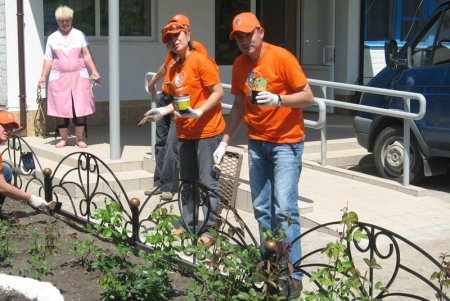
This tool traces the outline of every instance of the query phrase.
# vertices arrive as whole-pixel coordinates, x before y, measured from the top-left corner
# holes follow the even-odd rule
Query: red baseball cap
[[[169,23],[177,22],[190,27],[190,21],[188,17],[182,14],[176,14],[178,15],[174,15],[168,22]]]
[[[229,39],[233,41],[234,35],[237,32],[251,33],[255,28],[261,28],[260,22],[254,14],[250,12],[244,12],[235,16],[232,23],[233,30],[232,31],[229,35]]]
[[[172,23],[168,23],[161,31],[162,35],[162,42],[165,43],[166,43],[166,41],[167,35],[171,34],[175,34],[180,32],[183,31],[187,33],[188,31],[187,27],[182,24],[183,23],[175,22],[170,22]]]
[[[13,125],[15,129],[19,128],[19,124],[18,124],[15,116],[13,113],[6,111],[0,111],[0,124],[4,125],[9,124],[13,124]]]

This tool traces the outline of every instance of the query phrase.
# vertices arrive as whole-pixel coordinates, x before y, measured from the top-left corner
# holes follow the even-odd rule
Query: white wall
[[[120,100],[130,100],[149,99],[149,95],[144,90],[144,75],[149,71],[156,71],[163,61],[167,50],[166,46],[161,41],[161,35],[160,31],[171,17],[176,14],[181,13],[187,15],[190,19],[194,39],[201,41],[207,48],[210,55],[214,58],[215,48],[215,33],[214,29],[215,25],[214,1],[204,0],[193,0],[189,1],[177,0],[166,0],[162,1],[157,1],[156,9],[157,13],[154,22],[155,40],[145,42],[135,41],[120,41]],[[109,88],[108,45],[107,41],[97,41],[91,38],[90,43],[92,52],[98,69],[102,76],[102,82],[101,87],[95,88],[94,92],[96,101],[104,101],[109,99]]]
[[[344,1],[340,0],[336,2],[336,40],[335,63],[335,81],[345,83],[354,84],[357,82],[359,69],[358,68],[359,64],[360,16],[360,0],[350,0]]]
[[[214,27],[215,27],[214,1],[204,0],[193,0],[189,1],[177,0],[156,1],[156,11],[154,25],[155,39],[151,41],[129,41],[120,40],[120,97],[122,101],[131,100],[148,99],[149,97],[144,90],[144,74],[149,71],[156,71],[165,57],[166,47],[161,41],[161,35],[160,31],[164,26],[169,18],[178,13],[182,13],[190,17],[194,39],[200,40],[207,48],[211,56],[214,57],[215,35]],[[25,61],[27,108],[31,110],[37,110],[36,97],[36,86],[40,76],[43,60],[43,54],[45,47],[43,29],[43,0],[28,1],[24,0],[25,40]],[[19,111],[19,84],[17,26],[17,0],[5,0],[7,58],[8,86],[8,110]],[[93,56],[102,77],[101,86],[94,90],[96,101],[107,101],[109,97],[108,41],[104,38],[100,39],[88,38]],[[74,26],[76,28],[76,11]]]
[[[36,89],[42,65],[42,43],[40,37],[41,36],[36,25],[43,24],[43,20],[42,5],[41,1],[23,1],[24,9],[24,34],[25,54],[26,90],[27,108],[31,110],[36,110],[37,106],[36,101]],[[8,105],[8,110],[15,111],[19,111],[19,80],[18,57],[17,17],[17,1],[13,0],[7,1],[5,3],[6,33],[7,63],[7,70],[8,74],[7,79],[8,83],[7,87]],[[40,29],[41,33],[44,30]]]
[[[372,49],[365,47],[364,50],[364,84],[367,84],[369,80],[373,77],[386,66],[385,61],[384,53],[384,49],[380,48],[372,48]]]

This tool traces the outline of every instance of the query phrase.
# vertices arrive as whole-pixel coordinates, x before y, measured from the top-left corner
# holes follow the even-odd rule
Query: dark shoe
[[[160,199],[165,201],[169,201],[173,199],[173,194],[170,192],[162,192],[160,196]]]
[[[158,195],[162,193],[162,191],[158,188],[154,187],[149,190],[146,190],[145,189],[144,194],[148,196],[151,195]]]
[[[300,280],[294,278],[290,278],[290,277],[286,280],[284,280],[279,283],[279,294],[282,296],[286,297],[286,300],[294,300],[300,297],[302,289],[303,289],[302,280]]]

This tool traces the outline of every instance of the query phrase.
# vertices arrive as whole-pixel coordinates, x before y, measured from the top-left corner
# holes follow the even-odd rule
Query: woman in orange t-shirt
[[[152,121],[156,121],[168,114],[174,112],[175,116],[176,129],[179,145],[180,179],[199,182],[214,191],[218,191],[218,181],[211,174],[214,163],[212,154],[219,144],[225,127],[225,122],[221,112],[222,108],[220,101],[224,95],[220,80],[218,67],[212,59],[196,51],[192,51],[190,39],[190,31],[180,23],[173,22],[166,25],[162,31],[162,41],[169,46],[169,50],[177,54],[177,60],[168,71],[171,94],[175,96],[187,95],[190,100],[190,106],[182,113],[175,110],[175,103],[148,111],[145,115],[150,117]],[[216,218],[213,213],[207,213],[208,205],[203,206],[204,215],[209,217],[202,225],[196,225],[198,210],[195,210],[194,191],[184,188],[181,197],[183,208],[182,216],[187,228],[201,231],[201,236],[198,242],[208,247],[212,245],[213,241],[208,229],[214,225]],[[219,200],[217,196],[211,193],[209,197],[212,212],[215,212],[219,204]],[[185,230],[179,228],[176,232],[180,233]]]

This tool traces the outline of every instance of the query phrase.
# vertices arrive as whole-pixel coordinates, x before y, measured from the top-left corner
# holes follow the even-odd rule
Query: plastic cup
[[[257,102],[256,97],[258,93],[262,91],[266,91],[267,89],[268,84],[267,79],[263,78],[255,78],[254,80],[253,78],[252,92],[252,96],[251,100],[253,104],[256,104]]]
[[[188,108],[190,105],[190,96],[188,95],[180,95],[182,96],[177,96],[176,95],[175,100],[177,107],[177,111],[181,114],[188,113]]]

